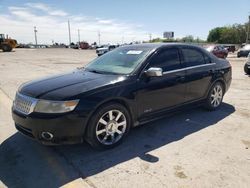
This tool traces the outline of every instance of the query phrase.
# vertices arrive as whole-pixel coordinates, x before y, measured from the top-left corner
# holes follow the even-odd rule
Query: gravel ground
[[[225,96],[223,105],[218,111],[208,112],[200,108],[180,113],[170,117],[141,126],[132,130],[123,144],[111,150],[100,152],[94,150],[87,144],[47,147],[26,138],[16,132],[10,113],[12,101],[19,85],[28,80],[72,70],[85,64],[96,57],[95,51],[87,50],[59,49],[16,49],[13,53],[0,53],[0,164],[0,187],[73,187],[164,187],[250,187],[250,81],[250,77],[243,73],[243,68],[246,58],[237,58],[232,54],[228,58],[233,68],[233,79],[231,87]]]

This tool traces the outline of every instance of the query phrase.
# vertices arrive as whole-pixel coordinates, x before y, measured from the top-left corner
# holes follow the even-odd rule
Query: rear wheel
[[[125,107],[119,104],[115,103],[110,103],[108,104],[103,106],[98,109],[90,120],[88,127],[86,138],[87,142],[89,142],[94,148],[101,149],[108,149],[112,148],[121,143],[123,139],[129,131],[131,122],[129,113]]]
[[[224,94],[224,90],[223,86],[221,82],[216,82],[212,87],[209,92],[208,97],[207,96],[205,107],[209,110],[216,110],[221,105],[223,98]]]

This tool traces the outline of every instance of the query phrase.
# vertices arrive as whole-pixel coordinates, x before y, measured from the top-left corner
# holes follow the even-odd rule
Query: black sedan
[[[168,113],[197,105],[203,105],[210,110],[214,110],[220,107],[225,93],[229,88],[231,81],[231,67],[228,61],[223,59],[219,59],[202,48],[195,46],[183,44],[143,44],[139,45],[131,45],[118,48],[94,60],[85,67],[69,73],[29,82],[22,85],[18,90],[12,108],[12,114],[17,130],[27,136],[35,139],[45,144],[79,143],[85,140],[90,143],[93,147],[105,149],[113,147],[120,143],[132,127],[163,117]]]

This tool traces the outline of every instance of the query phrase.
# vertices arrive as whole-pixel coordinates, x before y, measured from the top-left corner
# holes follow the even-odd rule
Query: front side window
[[[186,67],[195,66],[205,64],[205,62],[203,54],[199,51],[195,49],[188,48],[184,48],[183,50],[182,48],[182,52],[184,57],[184,61],[186,65]]]
[[[178,49],[172,48],[174,49],[166,49],[160,52],[153,57],[150,63],[150,67],[157,67],[162,68],[163,72],[173,70],[180,68],[180,59]]]
[[[97,58],[90,63],[84,68],[88,71],[101,73],[114,74],[129,74],[135,70],[139,65],[142,61],[143,62],[152,49],[148,48],[130,48],[122,47],[114,50],[102,56]]]

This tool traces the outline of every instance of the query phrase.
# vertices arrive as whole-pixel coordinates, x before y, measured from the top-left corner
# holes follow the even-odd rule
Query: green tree
[[[194,37],[191,35],[189,35],[184,37],[180,40],[183,42],[185,42],[189,43],[190,41],[190,43],[195,41]]]
[[[246,38],[246,32],[247,24],[235,24],[231,26],[217,27],[209,31],[209,36],[208,34],[207,41],[209,42],[229,44],[240,44],[245,42]]]

